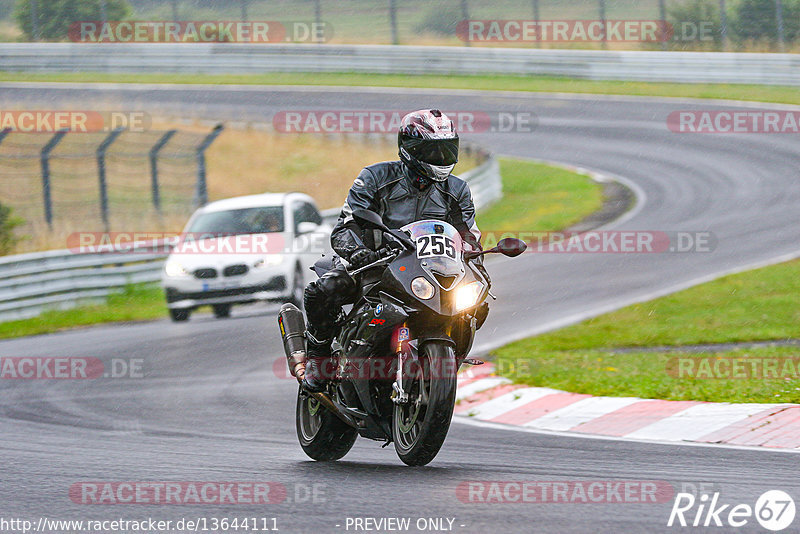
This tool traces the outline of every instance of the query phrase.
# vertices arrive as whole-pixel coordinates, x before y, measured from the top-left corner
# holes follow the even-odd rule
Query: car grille
[[[224,276],[227,277],[233,276],[242,275],[247,273],[249,269],[247,265],[243,264],[235,264],[237,265],[232,265],[224,268],[223,273]]]
[[[212,279],[217,277],[217,270],[213,268],[202,268],[194,271],[194,276],[199,279]]]
[[[255,286],[223,289],[193,292],[181,292],[174,288],[166,287],[166,297],[168,303],[186,299],[199,300],[241,295],[247,295],[263,291],[284,291],[287,287],[287,282],[285,277],[281,276],[273,277],[268,283]]]

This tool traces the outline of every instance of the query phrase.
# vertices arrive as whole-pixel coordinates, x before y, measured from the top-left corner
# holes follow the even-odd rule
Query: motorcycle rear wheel
[[[447,435],[454,410],[457,382],[454,349],[446,342],[432,341],[424,344],[419,354],[420,366],[415,369],[416,376],[411,383],[408,403],[394,406],[392,430],[396,453],[405,464],[412,466],[423,466],[433,460],[438,453]]]
[[[303,393],[302,387],[298,391],[296,410],[296,427],[298,439],[305,454],[316,461],[332,461],[340,459],[349,452],[358,436],[357,430],[342,421],[312,397]]]

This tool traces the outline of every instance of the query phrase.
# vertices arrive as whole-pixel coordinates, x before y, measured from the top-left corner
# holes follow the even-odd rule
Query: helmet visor
[[[449,139],[430,139],[406,138],[403,144],[409,154],[413,157],[422,162],[437,166],[449,166],[454,165],[458,162],[459,142],[459,138]]]

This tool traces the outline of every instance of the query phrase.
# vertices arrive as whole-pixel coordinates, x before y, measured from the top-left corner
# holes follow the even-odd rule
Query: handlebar
[[[354,276],[362,272],[371,268],[379,266],[384,263],[390,262],[396,258],[398,254],[397,251],[390,249],[384,247],[377,252],[384,251],[384,255],[374,262],[356,269],[347,271],[350,276]]]

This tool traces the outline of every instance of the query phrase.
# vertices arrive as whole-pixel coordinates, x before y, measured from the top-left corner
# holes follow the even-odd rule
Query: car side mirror
[[[315,223],[307,221],[304,221],[297,224],[297,229],[296,233],[299,235],[310,233],[315,231],[320,227]]]

